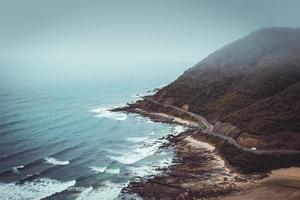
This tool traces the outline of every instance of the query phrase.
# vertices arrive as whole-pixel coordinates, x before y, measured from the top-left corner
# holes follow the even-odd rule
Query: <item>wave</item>
[[[53,165],[68,165],[69,163],[68,159],[67,161],[61,161],[51,157],[47,157],[43,160],[45,160],[45,162]]]
[[[135,116],[136,120],[140,122],[153,123],[151,124],[155,123],[150,119],[146,117],[142,117],[141,115],[137,114],[133,114],[131,115]]]
[[[78,191],[81,191],[79,195],[77,196],[76,200],[82,200],[86,199],[86,198],[89,194],[89,193],[93,191],[93,187],[91,185],[90,187],[84,188],[77,188]]]
[[[14,128],[7,130],[2,131],[2,129],[0,129],[0,133],[1,137],[9,135],[11,136],[12,134],[17,133],[21,131],[27,130],[25,128],[21,127],[19,128]]]
[[[167,167],[172,164],[172,157],[170,157],[163,159],[158,161],[158,162],[153,165],[149,165],[137,167],[130,167],[130,168],[132,175],[139,177],[144,177],[156,175],[162,172],[160,169],[159,171],[159,169]]]
[[[0,183],[0,194],[1,198],[5,199],[18,200],[28,199],[33,200],[37,200],[45,198],[50,196],[56,193],[61,192],[72,186],[74,186],[76,182],[75,180],[64,182],[62,182],[55,180],[47,178],[43,178],[30,182],[26,182],[22,184],[10,183]]]
[[[136,100],[140,100],[144,98],[143,97],[151,95],[151,92],[149,91],[145,92],[141,92],[133,94],[130,96]]]
[[[121,191],[128,183],[124,184],[125,183],[113,183],[109,181],[105,181],[107,182],[101,183],[104,185],[100,187],[95,189],[93,187],[89,187],[81,193],[80,194],[76,199],[77,200],[97,200],[99,199],[112,200],[117,198]]]
[[[140,98],[146,95],[139,93],[137,93],[130,96],[133,98]]]
[[[90,110],[91,112],[95,113],[95,116],[101,118],[106,118],[113,119],[118,121],[122,121],[127,119],[127,114],[119,112],[112,112],[111,109],[115,108],[113,107],[102,107],[98,108]]]
[[[36,159],[38,160],[34,160],[26,164],[14,167],[12,167],[12,168],[5,171],[0,172],[0,176],[2,176],[6,174],[17,173],[21,172],[19,171],[20,169],[25,170],[30,168],[33,167],[37,166],[44,162],[44,159]]]
[[[31,182],[37,180],[39,177],[41,173],[42,172],[37,172],[33,174],[28,174],[24,177],[16,182],[18,183],[16,184],[23,184],[27,182]]]
[[[148,138],[150,137],[130,137],[126,139],[128,141],[134,143],[138,143],[143,142],[150,139]]]
[[[143,166],[139,167],[131,167],[130,170],[132,175],[136,177],[146,177],[150,175],[154,175],[156,171],[152,166]]]
[[[159,148],[162,145],[163,141],[164,140],[160,140],[152,143],[143,145],[138,147],[132,151],[124,154],[120,156],[108,156],[110,159],[115,160],[121,163],[126,164],[131,164],[136,163],[136,162],[146,158],[149,156],[153,155]]]
[[[14,158],[21,155],[22,154],[28,153],[29,152],[34,151],[38,149],[38,147],[34,147],[34,148],[22,150],[17,152],[13,152],[13,153],[1,156],[0,159],[9,159]]]
[[[94,167],[90,167],[90,169],[98,173],[107,173],[114,174],[118,174],[120,173],[120,169],[118,168],[110,168],[110,169],[106,167],[98,167],[92,166]]]
[[[20,173],[19,170],[20,169],[24,168],[24,166],[22,165],[14,167],[12,169],[13,174],[14,173]]]
[[[106,167],[98,167],[92,166],[94,167],[90,167],[90,169],[98,173],[103,173],[106,169]]]
[[[2,123],[1,125],[0,123],[0,128],[2,129],[6,127],[11,126],[18,124],[20,124],[26,121],[25,119],[15,119],[17,120]]]
[[[72,146],[71,146],[61,150],[61,151],[58,152],[51,155],[50,154],[50,158],[52,156],[56,157],[56,156],[60,157],[58,156],[63,155],[70,153],[69,154],[73,152],[73,150],[75,150],[79,148],[80,144],[76,144]]]
[[[171,132],[174,134],[178,134],[183,132],[187,130],[188,129],[184,126],[178,125],[173,126],[171,128]]]
[[[172,164],[173,160],[173,158],[174,157],[170,156],[164,159],[160,160],[159,160],[157,164],[152,167],[160,168],[164,168],[167,167]]]
[[[11,168],[11,169],[4,171],[0,172],[0,177],[7,176],[5,175],[10,175],[12,173],[17,174],[21,173],[19,171],[19,169],[23,169],[25,167],[22,165],[14,167]]]
[[[158,90],[166,86],[166,84],[159,86],[153,89],[150,89],[143,92],[139,92],[132,95],[131,96],[132,98],[141,99],[146,96],[154,95]]]
[[[125,140],[135,143],[139,143],[147,141],[148,142],[141,146],[141,145],[137,146],[137,148],[130,152],[122,154],[121,156],[109,156],[110,159],[115,160],[121,163],[126,164],[133,164],[140,160],[142,160],[152,155],[157,152],[160,146],[165,142],[167,141],[163,140],[157,140],[149,139],[149,137],[130,137],[132,138],[128,138]],[[172,134],[178,134],[186,130],[186,127],[179,125],[174,125],[176,126],[172,126],[170,130]],[[172,161],[168,160],[166,165],[169,165]],[[164,165],[160,163],[157,167],[161,167]],[[155,134],[155,132],[152,132],[148,134],[151,135]],[[165,161],[166,160],[162,161],[165,162]]]
[[[120,169],[118,168],[114,168],[112,169],[105,169],[106,174],[107,173],[114,174],[119,174],[120,173]]]

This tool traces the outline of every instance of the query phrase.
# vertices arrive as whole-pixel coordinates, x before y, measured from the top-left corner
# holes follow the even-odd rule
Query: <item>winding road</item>
[[[266,150],[255,150],[241,146],[237,141],[232,138],[225,135],[220,134],[216,133],[213,132],[213,125],[210,124],[204,117],[194,113],[185,110],[175,106],[169,105],[164,104],[154,100],[150,97],[146,97],[144,100],[148,101],[154,104],[165,107],[166,108],[175,110],[179,112],[184,113],[197,120],[196,123],[198,124],[198,128],[204,133],[210,135],[221,138],[222,139],[233,145],[237,148],[247,152],[251,152],[252,153],[261,155],[264,154],[299,154],[300,152],[299,150],[280,149]]]

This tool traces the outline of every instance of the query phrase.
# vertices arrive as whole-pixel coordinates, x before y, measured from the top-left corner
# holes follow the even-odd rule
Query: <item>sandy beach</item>
[[[292,167],[292,168],[273,170],[270,174],[270,176],[264,179],[256,186],[245,190],[245,191],[227,196],[219,199],[226,200],[300,200],[300,168],[296,168]]]

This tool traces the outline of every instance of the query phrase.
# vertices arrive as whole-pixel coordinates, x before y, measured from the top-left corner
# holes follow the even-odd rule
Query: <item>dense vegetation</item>
[[[287,148],[300,149],[300,29],[284,28],[265,28],[254,32],[218,50],[207,57],[186,72],[172,83],[157,92],[153,98],[162,103],[174,105],[180,107],[188,105],[189,110],[204,116],[212,123],[217,121],[228,122],[241,129],[240,134],[237,138],[239,142],[246,143],[250,139],[256,142],[258,147],[265,148]],[[146,103],[141,102],[140,106],[147,106]]]

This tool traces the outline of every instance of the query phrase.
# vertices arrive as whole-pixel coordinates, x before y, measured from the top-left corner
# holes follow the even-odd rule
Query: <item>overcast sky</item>
[[[0,57],[3,62],[13,63],[27,63],[31,64],[51,61],[55,63],[73,63],[92,64],[104,62],[118,62],[122,63],[139,62],[180,62],[195,63],[216,49],[256,29],[266,26],[283,26],[300,27],[300,0],[294,0],[180,0],[120,0],[116,1],[112,0],[103,1],[97,0],[0,0]]]

